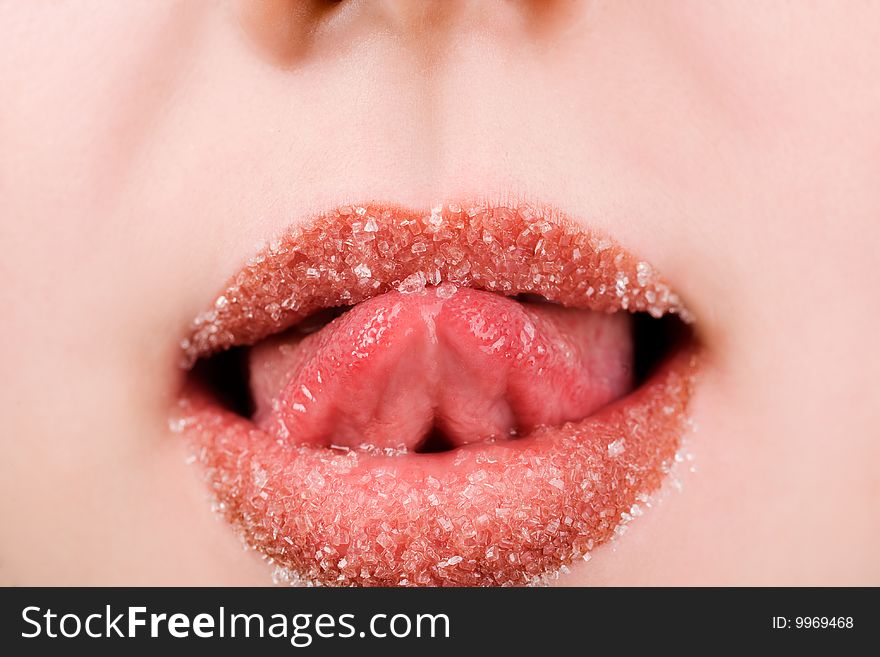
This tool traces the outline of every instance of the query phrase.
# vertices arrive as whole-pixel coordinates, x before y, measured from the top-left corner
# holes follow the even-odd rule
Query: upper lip
[[[430,584],[443,583],[474,584],[525,583],[567,565],[613,535],[619,524],[636,515],[644,496],[657,488],[671,463],[684,431],[696,360],[691,349],[682,349],[637,389],[583,419],[554,427],[539,426],[517,445],[475,443],[434,459],[396,461],[380,451],[339,450],[321,441],[305,444],[221,408],[198,386],[188,387],[181,400],[182,418],[173,425],[190,434],[224,514],[244,532],[249,543],[281,567],[286,576],[318,583]],[[675,312],[689,322],[692,316],[656,269],[606,236],[581,228],[555,210],[531,205],[505,206],[450,203],[424,211],[379,204],[340,207],[278,237],[227,282],[208,309],[194,320],[182,345],[185,365],[235,345],[248,345],[287,328],[324,307],[350,306],[402,286],[448,283],[512,295],[535,294],[562,305],[601,311],[644,311],[656,317]]]
[[[581,228],[558,210],[532,204],[495,206],[485,203],[446,203],[422,211],[375,203],[339,207],[274,238],[268,247],[250,259],[241,271],[232,276],[209,308],[195,318],[181,344],[186,367],[192,365],[196,359],[233,346],[252,343],[292,325],[323,307],[352,305],[393,288],[409,276],[422,274],[430,285],[450,281],[461,287],[471,287],[510,295],[526,293],[539,295],[562,305],[609,312],[614,310],[645,311],[657,317],[675,312],[689,322],[692,317],[676,293],[648,262],[641,260],[606,235]],[[393,263],[393,267],[374,266],[378,262]],[[329,240],[334,250],[324,249]]]

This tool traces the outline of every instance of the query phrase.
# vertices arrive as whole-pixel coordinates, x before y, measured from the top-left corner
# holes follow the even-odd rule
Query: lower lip
[[[245,535],[247,542],[277,566],[276,574],[290,583],[328,585],[524,585],[542,582],[578,560],[588,558],[591,550],[612,538],[624,523],[639,513],[648,496],[659,487],[673,460],[685,430],[697,358],[690,349],[676,353],[634,392],[581,421],[541,428],[519,440],[467,445],[445,453],[410,455],[348,451],[311,445],[286,446],[245,418],[223,409],[207,392],[194,386],[185,392],[176,426],[192,440],[198,460],[204,465],[219,510]]]

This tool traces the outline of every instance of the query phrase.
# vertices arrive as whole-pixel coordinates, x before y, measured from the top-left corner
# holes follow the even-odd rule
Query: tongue
[[[256,424],[292,442],[355,448],[402,448],[419,452],[440,436],[446,448],[484,440],[525,435],[535,427],[579,420],[628,391],[632,375],[632,344],[628,313],[609,315],[539,303],[525,303],[490,293],[446,285],[411,294],[392,291],[361,303],[314,334],[283,335],[253,347],[249,363]]]

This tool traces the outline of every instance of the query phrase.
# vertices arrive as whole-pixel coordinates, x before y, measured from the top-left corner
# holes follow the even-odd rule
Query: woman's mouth
[[[290,582],[351,585],[512,585],[538,582],[562,570],[613,536],[662,482],[680,444],[698,360],[686,309],[655,269],[609,239],[580,228],[559,213],[534,206],[445,205],[425,212],[375,205],[339,208],[281,236],[231,278],[208,311],[197,317],[182,345],[188,378],[174,426],[191,438],[222,513]]]

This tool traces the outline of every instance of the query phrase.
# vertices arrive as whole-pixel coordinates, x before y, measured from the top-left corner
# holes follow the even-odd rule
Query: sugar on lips
[[[249,373],[257,413],[248,418],[226,409],[201,385],[187,386],[175,424],[191,440],[222,514],[290,581],[316,584],[419,585],[521,585],[546,579],[609,539],[660,485],[687,427],[687,409],[697,365],[693,349],[681,349],[634,388],[627,312],[692,317],[655,269],[607,237],[583,229],[556,211],[532,206],[446,205],[423,212],[382,205],[344,206],[297,226],[275,240],[227,282],[209,309],[197,317],[182,344],[185,366],[230,347],[250,344]],[[353,307],[313,333],[297,331],[297,325],[324,308]],[[422,453],[425,436],[438,430],[447,436],[447,450]]]

